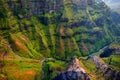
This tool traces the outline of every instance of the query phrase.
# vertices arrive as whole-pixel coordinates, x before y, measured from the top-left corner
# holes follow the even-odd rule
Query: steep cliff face
[[[111,68],[116,70],[119,71],[120,71],[120,67],[119,69],[120,65],[120,61],[119,63],[120,57],[120,42],[118,42],[120,41],[116,42],[112,44],[101,54],[100,55],[100,56]]]
[[[119,20],[119,14],[113,13],[102,1],[98,2],[95,1],[97,0],[0,0],[0,79],[4,79],[17,80],[17,79],[24,80],[22,79],[29,80],[39,80],[43,77],[46,79],[51,79],[55,76],[60,72],[64,70],[64,69],[67,64],[63,61],[68,61],[72,57],[75,55],[80,57],[81,56],[86,56],[98,50],[102,47],[108,44],[114,40],[115,39],[117,39],[120,34],[119,32],[120,28]],[[62,76],[71,77],[74,79],[79,78],[84,80],[85,79],[89,80],[88,71],[91,78],[92,76],[92,79],[98,79],[100,76],[102,80],[103,74],[102,76],[96,75],[96,73],[94,69],[96,69],[95,65],[90,61],[84,60],[80,62],[83,62],[85,66],[86,74],[81,66],[76,66],[80,64],[75,62],[73,62],[66,72],[61,74]],[[42,63],[47,57],[51,57],[56,59],[51,59],[44,63],[45,65],[43,66]],[[113,62],[120,61],[115,58],[111,64],[114,65]],[[73,69],[76,69],[74,74],[71,75],[71,69],[73,72]],[[45,77],[40,74],[44,73]],[[107,62],[108,58],[104,60]],[[74,65],[74,68],[70,67]],[[45,67],[43,69],[42,71],[42,67]],[[118,67],[119,69],[119,65],[117,65]],[[74,77],[77,76],[79,77]]]
[[[119,35],[120,34],[115,32],[119,31],[119,25],[117,25],[118,23],[114,24],[115,22],[111,18],[110,14],[111,12],[109,8],[102,2],[98,3],[94,0],[60,0],[62,1],[56,0],[24,0],[4,1],[3,0],[0,2],[5,3],[0,5],[4,6],[2,7],[7,6],[5,10],[6,11],[8,11],[4,14],[8,15],[4,18],[6,21],[6,25],[2,25],[1,28],[3,27],[5,28],[2,32],[8,31],[7,34],[9,34],[9,39],[7,38],[8,39],[12,49],[13,48],[14,48],[14,52],[22,56],[30,57],[34,57],[36,55],[40,55],[41,57],[45,56],[46,57],[52,56],[53,57],[65,59],[70,57],[74,55],[81,56],[85,56],[97,50],[103,46],[111,42],[115,37]],[[1,20],[3,20],[3,17],[1,17]],[[27,55],[23,53],[28,53]],[[0,35],[4,36],[3,34]],[[3,13],[2,11],[1,14]]]
[[[95,64],[97,68],[102,70],[103,74],[103,77],[104,75],[105,79],[110,80],[119,80],[119,78],[120,72],[115,70],[111,68],[103,62],[100,58],[96,56],[92,56],[91,58]]]
[[[85,72],[85,68],[84,70],[80,64],[79,60],[78,60],[75,56],[72,60],[71,64],[70,64],[65,72],[60,73],[60,74],[53,78],[53,80],[91,80],[91,79],[87,73]]]

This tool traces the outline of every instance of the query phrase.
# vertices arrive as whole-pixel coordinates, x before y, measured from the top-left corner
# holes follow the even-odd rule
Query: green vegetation
[[[64,0],[63,3],[59,2],[65,6],[59,5],[60,6],[58,11],[50,10],[46,8],[46,12],[44,14],[35,12],[33,12],[37,15],[32,15],[29,10],[33,10],[29,7],[30,4],[33,5],[32,3],[29,4],[24,1],[23,0],[24,5],[23,8],[18,7],[22,5],[22,3],[20,2],[15,0],[15,2],[7,1],[10,3],[10,4],[5,3],[8,2],[6,1],[0,1],[5,4],[1,4],[2,8],[0,10],[0,14],[2,14],[1,19],[1,26],[4,27],[9,27],[4,30],[1,31],[0,34],[5,36],[6,35],[8,39],[7,39],[14,49],[15,53],[21,56],[29,57],[38,59],[42,59],[44,57],[54,57],[64,59],[68,58],[69,59],[74,55],[82,56],[86,56],[93,52],[97,51],[98,50],[105,45],[109,43],[114,39],[113,36],[116,36],[114,31],[112,29],[112,34],[111,32],[111,28],[113,27],[108,24],[108,18],[111,22],[112,21],[109,15],[110,10],[104,5],[106,4],[97,4],[95,3],[93,7],[92,5],[84,6],[87,4],[83,2],[83,5],[78,3],[77,1],[73,2],[72,1]],[[11,7],[9,8],[10,5],[15,5],[20,9],[15,9]],[[54,3],[53,2],[48,0],[48,3],[46,3],[47,6],[49,2],[49,6],[50,5]],[[24,8],[28,10],[27,13],[24,9]],[[21,10],[24,13],[20,13]],[[26,41],[22,40],[26,38]],[[107,13],[104,15],[105,12],[109,12]],[[102,5],[102,8],[99,7]],[[114,23],[110,23],[113,24],[114,26]],[[84,44],[81,43],[85,42],[84,43]],[[29,14],[31,15],[26,15]],[[103,22],[98,22],[101,21]]]
[[[3,80],[5,78],[11,80],[20,80],[24,79],[29,80],[35,80],[33,79],[40,80],[41,78],[40,74],[41,76],[41,69],[42,71],[41,66],[41,62],[40,62],[37,60],[28,59],[24,58],[17,58],[15,59],[9,58],[3,62],[5,62],[4,65],[6,65],[2,68],[0,68],[0,70],[2,74],[0,75],[4,75],[2,77]]]
[[[89,74],[92,79],[93,80],[105,80],[102,74],[102,71],[101,70],[96,68],[95,64],[93,63],[91,59],[87,60],[83,59],[82,61],[81,59],[82,64],[84,64],[84,68],[86,69],[87,74]]]
[[[120,71],[120,64],[119,60],[120,62],[120,57],[115,55],[112,55],[112,56],[105,58],[102,59],[112,68],[116,70]]]
[[[4,79],[17,80],[15,79],[22,80],[22,79],[29,80],[39,80],[43,77],[41,75],[42,69],[42,65],[41,61],[45,59],[46,58],[51,57],[57,59],[68,61],[69,60],[75,55],[79,57],[83,57],[87,56],[92,53],[97,51],[101,48],[118,38],[120,35],[119,33],[120,25],[115,22],[111,17],[110,15],[111,11],[104,3],[97,4],[94,0],[88,0],[87,4],[84,0],[59,0],[61,1],[55,0],[48,0],[36,2],[30,2],[27,0],[0,0],[0,78]],[[64,70],[67,64],[65,62],[51,59],[51,60],[46,61],[44,65],[44,71],[45,73],[44,80],[52,79],[55,76],[60,72]],[[102,77],[102,75],[95,77],[94,75],[101,73],[102,72],[95,73],[97,72],[93,71],[95,67],[91,60],[89,61],[83,60],[81,64],[85,67],[88,72],[88,74],[94,74],[90,76],[94,79]],[[120,66],[119,61],[119,57],[117,56],[111,56],[112,60],[110,66],[118,70]],[[109,58],[104,58],[105,62],[109,63]],[[120,46],[115,44],[111,47],[115,47],[119,48]]]
[[[58,72],[64,71],[66,67],[67,64],[64,62],[52,59],[47,59],[49,60],[45,61],[44,68],[43,69],[45,74],[43,80],[51,80],[58,74],[60,73]]]
[[[102,58],[112,68],[118,71],[120,71],[120,62],[119,61],[120,61],[120,56],[119,55],[120,55],[120,51],[119,50],[120,49],[120,42],[118,41],[118,42],[115,42],[110,45],[107,50],[109,51],[107,53],[109,55],[108,57],[105,57],[103,56],[103,58]],[[102,53],[101,54],[106,55],[105,53],[106,53],[105,51]],[[110,51],[111,49],[112,51]],[[110,55],[109,54],[110,54]]]

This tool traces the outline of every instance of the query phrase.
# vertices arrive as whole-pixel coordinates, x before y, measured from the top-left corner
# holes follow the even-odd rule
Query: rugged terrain
[[[72,68],[70,66],[66,69],[69,64],[67,63],[71,62],[71,66],[75,66],[73,69],[78,67],[80,69],[78,70],[87,80],[89,76],[93,80],[99,79],[102,80],[106,79],[102,74],[102,70],[96,71],[97,69],[95,65],[96,63],[90,59],[86,60],[86,57],[93,53],[98,51],[105,46],[108,45],[108,48],[99,53],[97,56],[101,55],[100,56],[105,63],[106,64],[115,70],[119,71],[119,56],[116,57],[116,54],[120,55],[118,50],[119,46],[120,26],[120,15],[112,10],[103,2],[96,2],[96,0],[0,0],[0,79],[5,80],[23,80],[21,79],[30,80],[39,80],[41,79],[46,80],[50,80],[59,74],[61,75],[65,75],[67,76],[66,72],[71,72]],[[80,64],[73,60],[73,62],[70,61],[73,56],[77,56],[80,60]],[[112,58],[110,65],[109,63],[109,58]],[[83,68],[86,72],[84,74]],[[76,72],[74,76],[77,76]],[[86,66],[89,64],[91,66]],[[64,72],[62,73],[60,74],[60,72]],[[96,74],[100,74],[99,76]],[[111,78],[106,78],[109,79]]]
[[[78,60],[75,56],[72,60],[71,64],[69,65],[66,71],[61,73],[54,78],[53,80],[72,80],[70,79],[75,80],[90,80],[90,78],[86,73],[85,71],[80,64],[79,60]]]

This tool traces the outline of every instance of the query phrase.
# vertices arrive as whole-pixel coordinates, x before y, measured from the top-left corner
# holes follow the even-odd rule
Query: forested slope
[[[42,65],[40,60],[50,57],[57,59],[63,60],[67,61],[68,60],[75,55],[79,57],[82,57],[87,56],[92,53],[95,52],[106,45],[112,42],[119,37],[120,23],[119,25],[120,20],[118,20],[120,16],[109,8],[108,8],[104,2],[97,3],[96,0],[0,0],[0,55],[0,60],[2,63],[1,62],[0,66],[3,67],[3,64],[10,65],[14,64],[12,68],[17,67],[15,70],[19,69],[17,68],[23,69],[22,66],[26,69],[31,70],[34,66],[33,67],[34,64],[39,65],[31,72],[34,73],[38,72],[39,73],[33,75],[37,75],[41,74],[41,65]],[[10,69],[8,71],[9,66],[6,66],[3,72],[6,72],[6,76],[12,73],[8,73]],[[26,67],[27,63],[24,63],[24,61],[29,63],[33,65],[31,65]],[[60,65],[56,65],[56,66],[60,66],[64,64],[58,64]],[[29,71],[28,73],[24,73],[26,74],[30,74]],[[60,67],[61,71],[63,68]],[[14,61],[11,63],[12,59]],[[13,75],[11,76],[15,76],[17,75]],[[8,64],[7,62],[8,59]],[[23,66],[20,65],[25,65]]]

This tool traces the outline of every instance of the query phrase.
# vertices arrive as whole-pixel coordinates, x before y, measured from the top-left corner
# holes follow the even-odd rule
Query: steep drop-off
[[[61,73],[54,78],[53,80],[91,80],[88,74],[86,74],[85,69],[84,70],[80,64],[79,59],[78,59],[75,57],[74,57],[71,62],[71,63],[68,67],[66,71]]]
[[[17,54],[21,56],[32,57],[34,58],[36,56],[39,58],[45,56],[43,57],[48,57],[52,56],[53,57],[65,59],[70,57],[71,56],[75,55],[80,56],[85,56],[99,49],[114,40],[115,37],[119,35],[118,30],[119,32],[119,24],[113,21],[113,20],[110,15],[111,11],[103,2],[99,3],[97,3],[93,0],[60,0],[62,1],[54,0],[43,0],[31,1],[27,0],[21,1],[23,0],[5,1],[1,0],[1,22],[1,37],[7,40],[13,49],[13,51]]]
[[[113,12],[106,6],[104,2],[97,3],[96,0],[0,0],[0,63],[1,72],[0,70],[0,78],[2,75],[4,79],[8,79],[7,78],[11,80],[15,79],[24,78],[27,80],[34,79],[41,79],[41,76],[37,76],[42,74],[42,60],[48,57],[51,57],[56,59],[57,60],[68,61],[72,57],[75,55],[80,57],[87,56],[92,53],[99,50],[101,48],[110,43],[116,39],[117,39],[120,34],[119,32],[120,28],[119,19],[118,21],[119,14]],[[52,75],[54,75],[59,72],[63,70],[64,69],[59,66],[63,65],[62,66],[64,65],[58,62],[54,63],[54,61],[50,63],[49,63],[52,67],[53,69],[52,71],[56,70]],[[28,75],[27,78],[24,74]],[[58,67],[57,70],[56,69],[56,65]],[[14,75],[18,73],[19,75]],[[22,75],[20,75],[21,72]],[[38,66],[33,66],[36,65]],[[21,71],[16,71],[19,70]],[[47,65],[48,68],[48,64]]]

